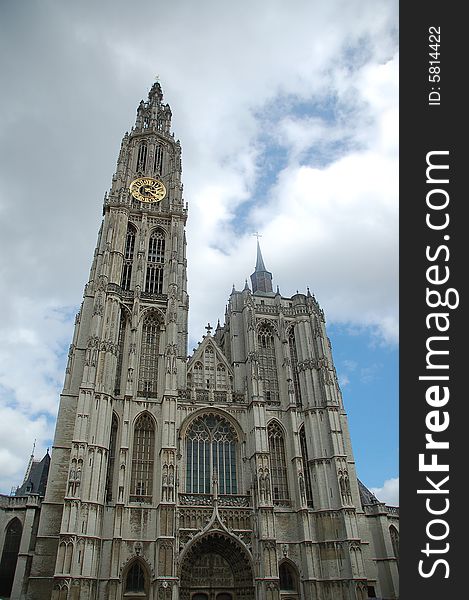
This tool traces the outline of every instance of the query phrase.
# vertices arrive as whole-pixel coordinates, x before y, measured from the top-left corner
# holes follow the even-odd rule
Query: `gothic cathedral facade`
[[[7,541],[13,518],[20,538],[9,592],[13,600],[364,600],[370,597],[398,599],[398,511],[378,501],[357,479],[346,417],[321,308],[309,291],[287,298],[272,290],[272,275],[266,269],[259,246],[251,285],[231,292],[223,325],[208,331],[191,357],[187,357],[189,300],[187,291],[185,230],[187,215],[181,184],[181,146],[171,132],[171,109],[163,100],[160,84],[156,82],[138,108],[135,126],[124,136],[110,192],[105,195],[102,226],[70,348],[44,499],[23,492],[16,496],[17,509],[2,496],[0,552]]]

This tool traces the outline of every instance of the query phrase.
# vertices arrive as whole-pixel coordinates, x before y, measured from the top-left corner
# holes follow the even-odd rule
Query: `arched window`
[[[224,390],[227,388],[226,377],[226,371],[225,367],[221,364],[217,364],[216,383],[216,389],[219,390]]]
[[[198,362],[194,365],[193,372],[193,385],[195,389],[205,388],[204,383],[203,367],[202,363]]]
[[[144,141],[142,141],[139,146],[137,162],[137,172],[144,172],[146,167],[147,151],[147,143]]]
[[[110,436],[109,449],[107,470],[106,483],[106,502],[111,502],[112,500],[113,486],[114,474],[116,451],[117,438],[118,426],[118,421],[117,416],[113,411],[112,419]]]
[[[138,390],[138,394],[147,397],[157,397],[158,360],[159,350],[160,324],[159,319],[152,313],[145,318],[143,323],[142,330]]]
[[[274,504],[279,505],[290,505],[289,497],[286,462],[284,439],[282,430],[280,426],[275,420],[268,424],[268,435],[270,455],[270,460],[273,500]]]
[[[394,525],[391,525],[389,529],[390,533],[391,541],[394,554],[395,558],[399,561],[399,533],[397,529]]]
[[[263,325],[259,328],[258,335],[258,343],[259,365],[260,377],[263,382],[264,396],[268,404],[279,404],[279,389],[275,350],[274,337],[273,329],[268,325]]]
[[[117,350],[117,362],[116,366],[115,389],[115,394],[119,395],[121,391],[121,386],[122,370],[125,338],[126,320],[124,311],[122,308],[119,328],[119,332]]]
[[[297,577],[295,572],[291,565],[286,562],[280,564],[279,568],[280,590],[288,591],[297,592]]]
[[[15,517],[10,522],[6,530],[4,544],[0,564],[0,595],[3,597],[10,597],[11,590],[13,585],[14,577],[22,533],[22,525],[19,519]]]
[[[298,367],[298,358],[296,345],[295,340],[295,331],[293,327],[290,330],[288,340],[290,353],[291,365],[293,381],[295,396],[297,405],[300,406],[302,405],[301,391],[300,387]]]
[[[215,355],[214,350],[211,346],[207,346],[204,352],[204,361],[206,385],[207,388],[215,388]]]
[[[148,413],[142,413],[135,424],[134,432],[130,497],[130,501],[137,502],[145,502],[150,503],[152,499],[154,459],[155,435],[155,428],[153,420]]]
[[[164,267],[165,239],[164,232],[160,230],[154,230],[150,237],[148,249],[147,266],[145,288],[145,292],[160,294],[163,292],[163,271]]]
[[[156,175],[160,175],[162,174],[163,164],[163,147],[161,144],[157,144],[155,148],[155,150],[154,171]]]
[[[127,230],[126,239],[122,277],[121,286],[123,290],[130,290],[131,282],[132,269],[134,253],[135,241],[135,237],[136,233],[134,228],[130,224]]]
[[[236,456],[237,450],[237,437],[234,429],[228,421],[219,415],[207,414],[195,419],[188,430],[186,438],[186,493],[210,493],[212,488],[212,479],[215,474],[218,482],[218,493],[223,494],[237,494]]]
[[[140,593],[145,591],[145,576],[144,571],[142,567],[138,561],[133,563],[127,574],[125,585],[125,593],[132,592],[140,592]]]
[[[302,455],[304,476],[305,482],[305,490],[307,505],[312,508],[313,506],[312,486],[311,484],[310,467],[309,463],[304,424],[299,432],[301,451]]]

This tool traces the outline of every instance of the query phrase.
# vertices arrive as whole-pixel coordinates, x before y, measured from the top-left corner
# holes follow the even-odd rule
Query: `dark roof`
[[[25,482],[18,488],[15,495],[18,496],[24,496],[30,493],[44,496],[46,487],[50,463],[50,456],[47,451],[41,461],[33,461],[31,467],[29,475]]]
[[[382,504],[370,490],[358,479],[358,483],[361,502],[363,506],[365,505]]]

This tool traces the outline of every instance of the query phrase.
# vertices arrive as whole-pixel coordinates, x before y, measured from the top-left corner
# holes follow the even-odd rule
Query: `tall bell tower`
[[[310,291],[285,297],[273,285],[258,243],[255,269],[242,291],[233,288],[226,308],[224,324],[207,330],[191,357],[187,357],[188,307],[185,227],[188,213],[182,198],[180,145],[171,132],[171,110],[164,100],[159,82],[138,106],[135,126],[124,135],[111,187],[104,200],[102,225],[69,351],[44,501],[26,494],[10,503],[17,515],[23,506],[24,532],[7,584],[13,579],[11,600],[363,600],[378,596],[386,600],[398,598],[398,513],[378,501],[357,479],[347,420],[326,329],[324,313]],[[13,539],[19,539],[23,526],[16,517],[7,524],[7,561]]]
[[[120,576],[123,536],[134,554],[139,554],[144,530],[153,541],[164,534],[167,547],[171,547],[174,534],[174,477],[176,445],[176,401],[178,388],[185,388],[188,308],[185,229],[187,210],[183,203],[181,177],[181,146],[171,132],[171,109],[164,101],[160,83],[154,83],[145,102],[140,102],[134,127],[124,135],[111,188],[104,198],[103,219],[89,277],[70,347],[53,448],[48,487],[42,507],[36,550],[31,569],[27,598],[101,598],[97,582],[104,577],[110,581],[105,597],[116,597],[113,589]],[[155,497],[157,486],[156,479],[166,473],[164,499]],[[157,519],[156,506],[162,499],[161,520]],[[131,500],[133,508],[124,507]],[[155,452],[157,437],[159,452]]]

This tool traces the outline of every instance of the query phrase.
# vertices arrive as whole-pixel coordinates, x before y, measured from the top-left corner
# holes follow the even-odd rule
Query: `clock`
[[[161,201],[166,196],[166,189],[163,183],[159,180],[148,177],[136,178],[130,185],[129,189],[132,195],[136,200],[149,203]]]

